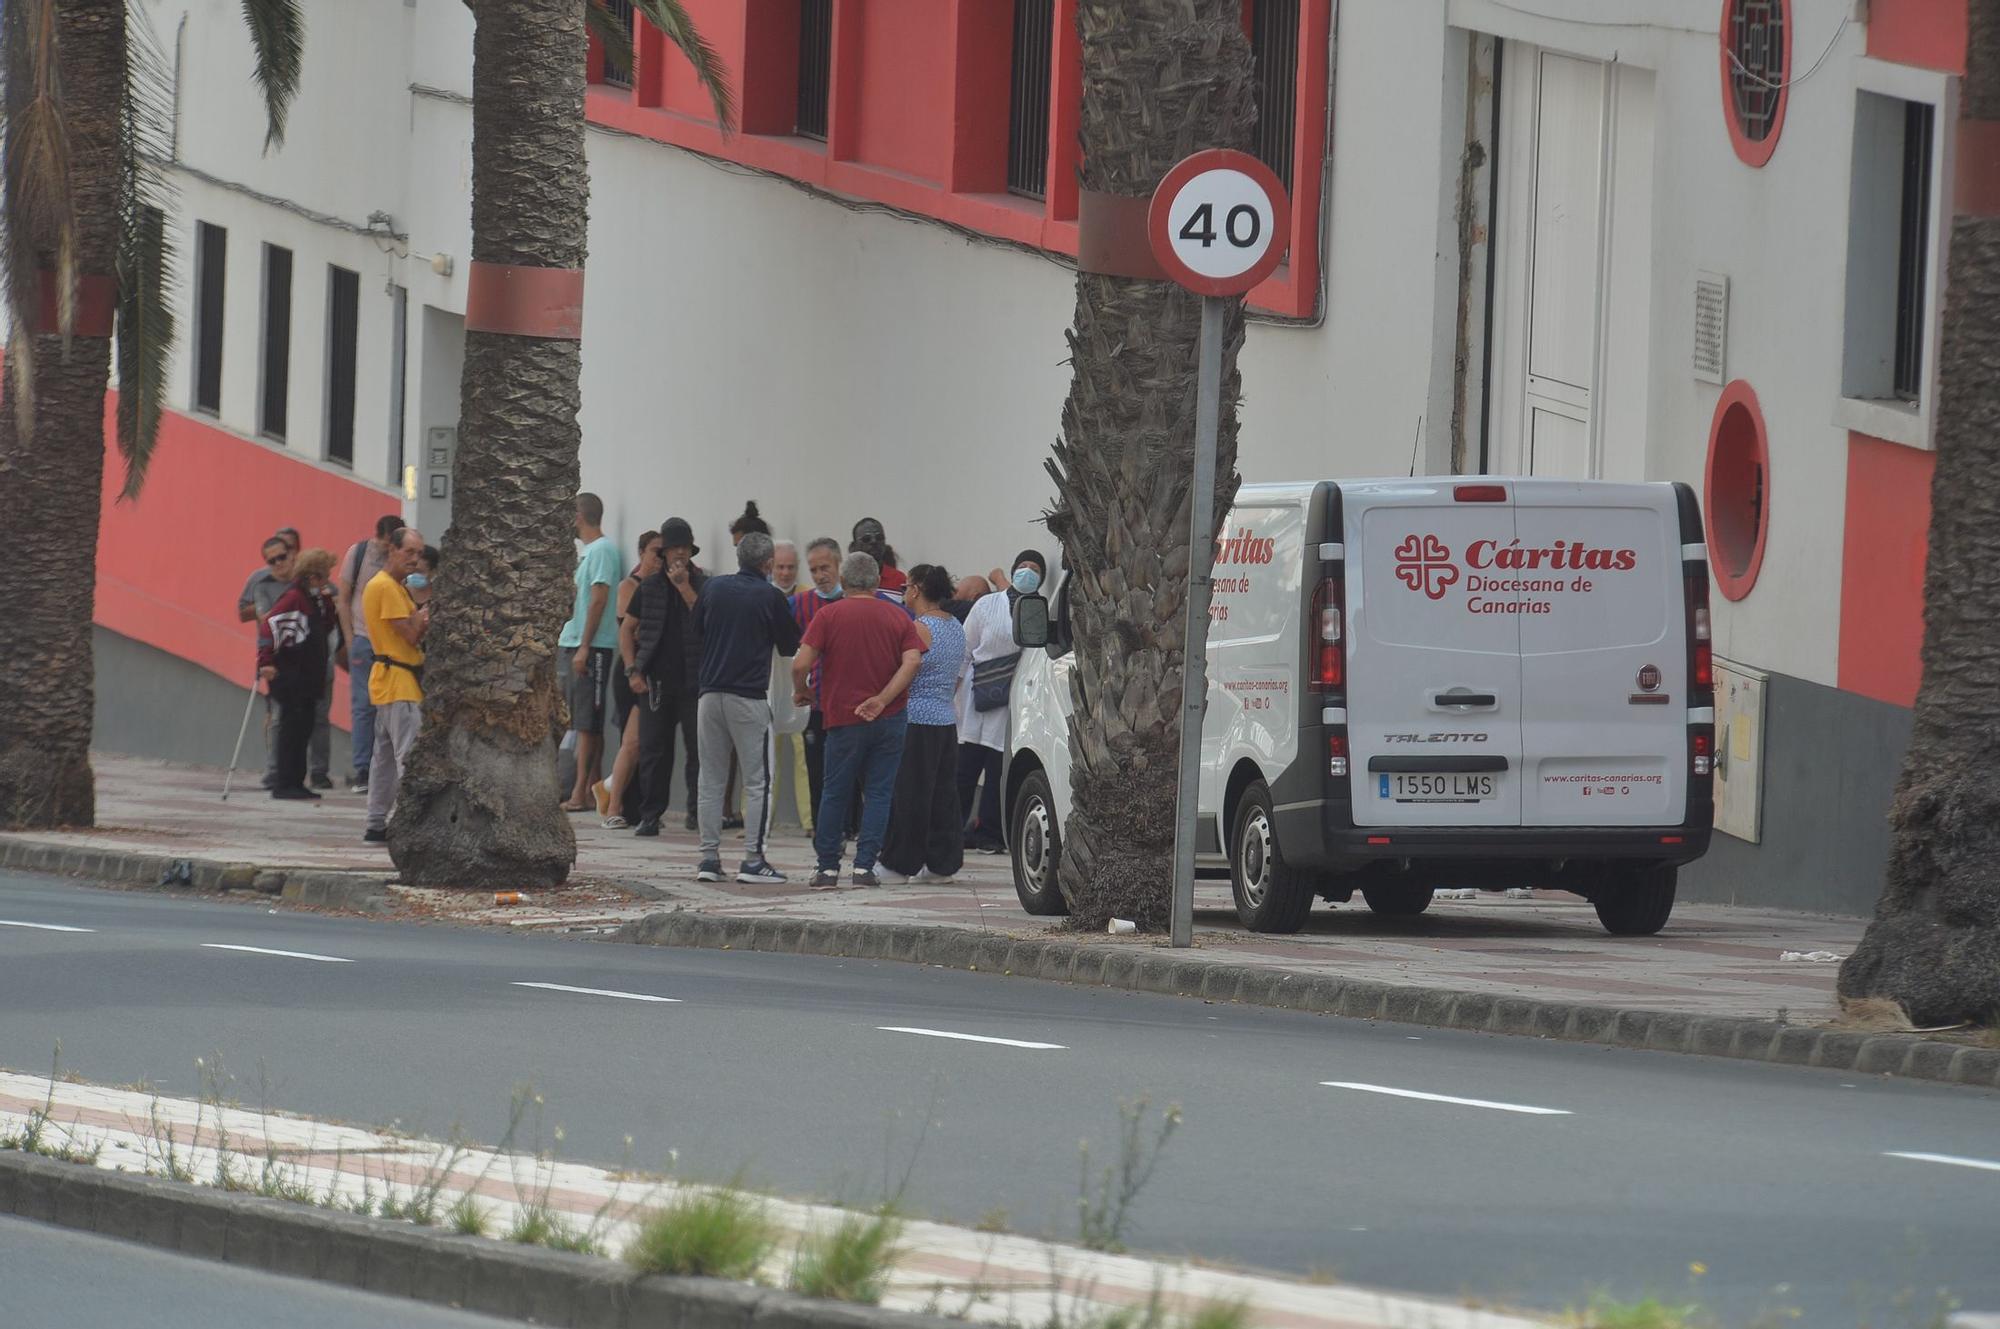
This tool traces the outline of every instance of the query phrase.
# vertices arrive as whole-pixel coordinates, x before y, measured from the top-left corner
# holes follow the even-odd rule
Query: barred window
[[[1054,0],[1015,0],[1012,55],[1007,191],[1040,200],[1046,194],[1049,148],[1054,12]]]
[[[800,0],[799,50],[795,128],[798,135],[822,141],[827,140],[829,119],[833,0]]]
[[[1301,0],[1255,0],[1252,15],[1252,39],[1258,114],[1253,154],[1276,173],[1289,195],[1293,186],[1293,162],[1296,124]]]

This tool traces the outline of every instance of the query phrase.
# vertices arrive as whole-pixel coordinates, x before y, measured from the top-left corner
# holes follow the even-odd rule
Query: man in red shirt
[[[818,707],[825,717],[824,774],[814,836],[818,867],[811,884],[816,889],[837,888],[844,838],[842,832],[854,787],[862,789],[863,807],[851,881],[856,886],[880,885],[873,869],[886,829],[905,733],[905,691],[920,666],[925,645],[902,607],[875,597],[881,578],[880,565],[869,553],[849,553],[841,565],[842,598],[820,608],[810,621],[792,665],[795,704],[807,705],[813,698],[807,682],[818,665]]]

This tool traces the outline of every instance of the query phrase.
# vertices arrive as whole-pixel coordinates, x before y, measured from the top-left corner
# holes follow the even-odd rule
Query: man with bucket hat
[[[641,820],[634,833],[638,836],[657,836],[669,802],[677,729],[685,756],[686,826],[695,829],[699,774],[697,740],[698,714],[698,670],[703,648],[693,611],[708,576],[692,561],[699,552],[688,521],[674,516],[660,525],[663,553],[660,570],[642,582],[632,599],[624,630],[634,637],[629,684],[637,700],[635,711],[640,727]]]

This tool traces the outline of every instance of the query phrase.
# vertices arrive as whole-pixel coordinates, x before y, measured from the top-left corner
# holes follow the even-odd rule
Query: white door
[[[1524,473],[1533,475],[1584,476],[1592,475],[1591,426],[1596,368],[1606,86],[1606,65],[1543,51],[1539,56],[1530,219]]]
[[[1510,598],[1520,602],[1522,766],[1522,824],[1529,826],[1672,826],[1683,821],[1688,767],[1686,606],[1676,499],[1670,485],[1619,485],[1527,480],[1512,483],[1517,539],[1507,576],[1526,589]]]
[[[1494,403],[1489,432],[1487,466],[1504,473],[1571,478],[1644,475],[1652,254],[1653,75],[1648,70],[1584,59],[1511,42],[1503,47],[1491,327]]]
[[[1347,553],[1347,710],[1356,824],[1366,826],[1509,826],[1520,824],[1520,626],[1516,615],[1490,609],[1495,599],[1471,566],[1484,553],[1514,540],[1514,510],[1502,485],[1472,487],[1501,495],[1499,501],[1460,501],[1467,485],[1419,480],[1343,485],[1344,536]]]

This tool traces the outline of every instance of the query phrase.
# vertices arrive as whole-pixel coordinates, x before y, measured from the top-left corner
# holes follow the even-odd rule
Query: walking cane
[[[221,800],[226,801],[229,795],[235,769],[247,731],[248,722],[253,708],[259,694],[257,686],[260,679],[254,672],[250,692],[227,774]]]

